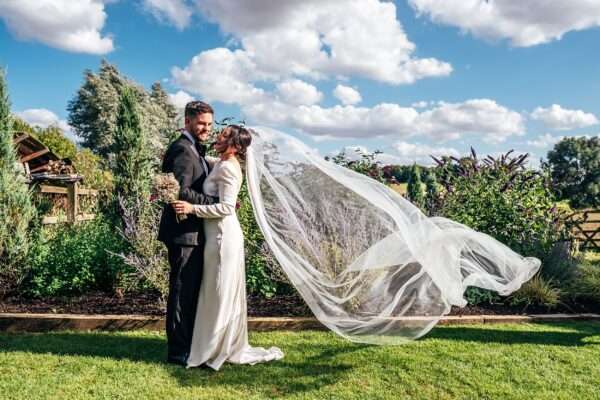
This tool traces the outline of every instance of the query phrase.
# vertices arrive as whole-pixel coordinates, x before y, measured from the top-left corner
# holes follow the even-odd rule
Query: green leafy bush
[[[126,244],[115,231],[111,222],[103,217],[98,217],[91,221],[75,225],[61,225],[44,228],[39,240],[34,244],[29,262],[31,266],[25,286],[25,294],[33,297],[80,294],[90,290],[113,291],[118,287],[123,276],[129,273],[129,269],[117,254],[125,250]]]
[[[486,305],[497,304],[502,302],[502,298],[496,292],[476,287],[468,287],[465,293],[464,297],[470,305]]]
[[[164,244],[157,240],[159,225],[162,212],[162,207],[158,204],[151,203],[144,198],[126,203],[122,203],[120,221],[113,223],[118,226],[122,222],[122,228],[118,230],[129,246],[127,250],[119,255],[124,262],[130,267],[131,273],[124,277],[125,290],[148,289],[157,290],[161,295],[161,301],[166,301],[169,288],[169,273],[170,269],[167,256],[167,250]]]
[[[488,234],[525,256],[535,256],[545,261],[556,242],[568,238],[570,234],[567,228],[561,221],[560,215],[556,209],[548,178],[543,173],[525,168],[526,155],[513,157],[508,153],[496,159],[490,156],[480,161],[473,150],[472,156],[461,159],[448,158],[438,162],[438,175],[445,190],[442,200],[441,214],[481,232]]]
[[[545,279],[539,274],[527,282],[516,292],[511,296],[510,301],[511,305],[522,305],[526,308],[530,306],[540,306],[548,308],[554,308],[559,305],[562,292],[560,288],[556,287],[553,281]]]
[[[439,214],[464,224],[476,230],[490,235],[524,256],[534,256],[542,259],[542,277],[525,287],[513,301],[522,304],[540,304],[552,307],[557,293],[548,287],[552,279],[562,279],[567,277],[572,270],[573,265],[570,250],[557,247],[557,243],[565,243],[570,235],[568,227],[561,222],[561,213],[557,211],[548,178],[546,174],[525,168],[527,155],[513,156],[509,152],[497,158],[489,156],[480,160],[473,149],[471,155],[460,159],[446,157],[440,160],[435,158],[438,180],[444,186],[439,198]],[[465,296],[471,304],[490,303],[501,301],[497,294],[476,288],[469,288]],[[532,296],[528,301],[526,296]]]
[[[251,202],[248,193],[246,183],[244,183],[240,192],[239,197],[240,208],[238,210],[238,216],[244,236],[245,245],[246,277],[247,287],[251,293],[260,294],[266,297],[271,297],[277,292],[278,286],[278,282],[273,279],[268,262],[268,249],[266,248],[264,238],[254,217]]]
[[[577,268],[574,277],[569,286],[569,292],[572,298],[576,301],[581,301],[592,302],[600,304],[600,254],[588,253],[583,261]]]
[[[570,242],[564,241],[559,241],[554,244],[549,253],[544,258],[543,268],[542,268],[541,273],[544,278],[559,282],[563,285],[567,285],[569,281],[573,279],[578,265],[581,261],[580,257],[575,256]]]

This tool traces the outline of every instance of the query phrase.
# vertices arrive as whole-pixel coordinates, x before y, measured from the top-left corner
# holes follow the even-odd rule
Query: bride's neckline
[[[227,159],[223,159],[219,157],[219,160],[222,161],[233,161],[231,162],[235,161],[235,163],[239,164],[239,163],[238,159],[234,156],[230,156],[232,157],[228,157]]]
[[[234,156],[226,159],[223,159],[219,158],[219,163],[228,161],[232,163],[237,166],[240,170],[241,172],[241,165],[238,159]]]

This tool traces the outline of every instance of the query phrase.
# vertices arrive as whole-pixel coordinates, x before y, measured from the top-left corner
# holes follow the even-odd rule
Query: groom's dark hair
[[[191,118],[197,115],[202,114],[209,113],[214,115],[214,111],[212,107],[208,104],[204,102],[200,101],[191,101],[186,104],[185,109],[185,118]]]

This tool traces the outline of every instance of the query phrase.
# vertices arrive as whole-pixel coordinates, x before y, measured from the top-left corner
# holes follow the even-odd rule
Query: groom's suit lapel
[[[183,134],[179,137],[184,140],[186,146],[190,148],[191,149],[193,154],[199,159],[200,159],[200,155],[195,147],[194,143],[185,135]]]
[[[185,142],[185,145],[189,147],[194,155],[195,155],[200,163],[201,166],[205,173],[205,175],[208,175],[210,171],[209,168],[208,164],[198,152],[196,148],[194,143],[184,134],[182,134],[181,137]]]

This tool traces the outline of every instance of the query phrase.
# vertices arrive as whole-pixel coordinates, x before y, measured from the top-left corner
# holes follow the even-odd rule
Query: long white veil
[[[246,165],[247,183],[256,218],[268,245],[287,276],[319,320],[334,332],[353,341],[380,344],[398,344],[425,335],[453,305],[466,305],[463,295],[468,285],[490,289],[506,295],[516,290],[539,270],[540,262],[537,258],[525,258],[491,237],[444,218],[429,218],[403,197],[379,182],[328,161],[295,138],[270,128],[255,127]]]

